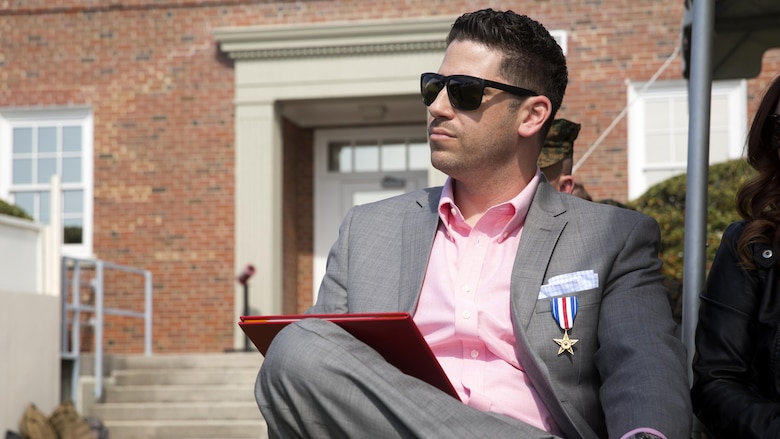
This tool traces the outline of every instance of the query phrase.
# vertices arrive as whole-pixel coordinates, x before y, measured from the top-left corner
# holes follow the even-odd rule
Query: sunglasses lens
[[[475,110],[481,105],[483,92],[484,89],[481,82],[475,78],[461,77],[451,77],[447,85],[447,90],[450,101],[454,108],[466,111]]]
[[[444,82],[439,75],[431,74],[423,74],[421,78],[421,93],[424,105],[429,106],[434,102],[440,92],[444,87]]]
[[[421,93],[423,102],[426,106],[430,106],[434,102],[441,91],[446,85],[450,103],[455,108],[461,110],[468,111],[477,109],[481,104],[484,87],[480,79],[464,76],[456,76],[446,77],[433,73],[426,73],[421,76]]]

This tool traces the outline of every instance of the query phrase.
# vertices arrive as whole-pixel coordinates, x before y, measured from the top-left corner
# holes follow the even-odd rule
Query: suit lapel
[[[593,437],[590,427],[584,422],[575,422],[556,394],[547,367],[537,355],[529,342],[526,330],[535,311],[539,291],[547,271],[553,251],[567,222],[563,214],[566,210],[557,191],[544,182],[539,184],[524,225],[514,265],[511,283],[511,311],[516,339],[516,351],[518,359],[533,383],[535,388],[566,437]]]
[[[567,222],[562,216],[565,210],[558,193],[549,184],[539,184],[534,198],[525,221],[513,268],[511,283],[511,297],[512,315],[524,330],[528,325],[533,314],[539,291],[545,277],[552,253]]]
[[[425,192],[427,196],[422,196],[415,201],[405,215],[402,227],[402,238],[401,277],[399,281],[399,310],[413,314],[418,301],[439,220],[437,208],[441,192],[441,186]]]

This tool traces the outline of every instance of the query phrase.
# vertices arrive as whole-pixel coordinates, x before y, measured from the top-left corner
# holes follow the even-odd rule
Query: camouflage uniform
[[[546,168],[566,158],[572,158],[573,154],[573,144],[579,133],[581,125],[565,119],[555,119],[548,133],[538,159],[537,163],[540,168]]]

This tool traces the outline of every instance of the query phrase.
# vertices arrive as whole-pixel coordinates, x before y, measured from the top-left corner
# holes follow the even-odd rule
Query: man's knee
[[[261,376],[265,376],[265,380],[283,376],[287,379],[296,374],[300,377],[306,378],[309,368],[318,366],[318,352],[329,349],[323,345],[326,341],[323,337],[322,332],[327,330],[330,323],[311,318],[306,318],[288,325],[277,334],[270,346],[264,359],[261,369]]]

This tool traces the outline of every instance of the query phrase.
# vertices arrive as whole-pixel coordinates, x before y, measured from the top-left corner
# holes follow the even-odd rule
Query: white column
[[[55,174],[50,177],[50,223],[42,234],[41,252],[43,259],[40,265],[42,272],[42,286],[44,294],[61,296],[61,280],[62,256],[61,252],[63,240],[63,203],[61,185],[61,180],[59,175]]]
[[[248,263],[254,265],[256,272],[248,282],[250,314],[281,314],[282,282],[282,157],[279,119],[272,102],[240,103],[236,105],[236,140],[235,243],[235,275],[239,274]],[[235,312],[237,317],[244,312],[244,291],[242,286],[235,282]],[[239,329],[235,333],[234,344],[237,349],[244,347],[244,334]]]

